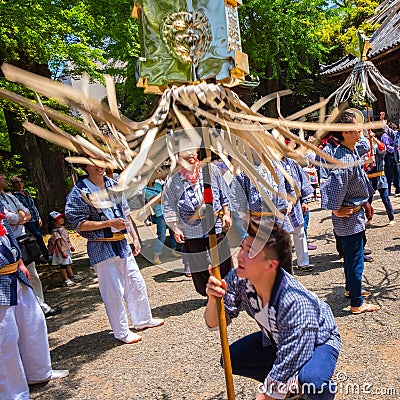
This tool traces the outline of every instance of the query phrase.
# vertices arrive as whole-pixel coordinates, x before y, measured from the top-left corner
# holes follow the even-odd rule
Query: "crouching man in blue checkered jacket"
[[[292,252],[289,233],[276,226],[257,225],[251,221],[248,230],[249,236],[244,239],[237,257],[239,268],[232,270],[221,282],[211,275],[207,285],[208,302],[205,313],[206,324],[212,329],[218,327],[218,318],[216,304],[216,297],[224,297],[224,304],[228,325],[243,309],[258,323],[260,330],[233,343],[230,347],[233,374],[249,377],[262,382],[257,400],[286,399],[298,393],[306,394],[308,400],[331,400],[335,398],[336,387],[332,379],[340,348],[340,336],[330,307],[301,285],[290,273],[292,269],[291,256]]]

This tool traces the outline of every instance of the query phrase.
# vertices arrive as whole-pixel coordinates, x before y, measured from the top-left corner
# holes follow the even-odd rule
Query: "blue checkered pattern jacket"
[[[277,351],[273,366],[265,381],[265,388],[278,387],[283,388],[285,384],[289,386],[294,383],[301,368],[311,358],[315,347],[324,344],[329,344],[339,352],[340,348],[340,337],[330,306],[322,301],[313,293],[304,288],[293,276],[279,268],[267,309],[261,307],[261,302],[253,285],[246,279],[239,278],[236,274],[236,270],[231,270],[225,278],[228,287],[224,299],[225,310],[228,324],[239,314],[240,310],[245,310],[253,319],[259,312],[268,314],[269,327],[264,326],[256,320],[263,334],[263,346],[273,345]]]
[[[375,160],[374,164],[375,170],[373,171],[377,172],[384,171],[385,165],[385,160],[386,148],[383,150],[379,150],[378,146],[374,144],[374,152]],[[369,178],[372,186],[372,179],[376,180],[376,188],[379,189],[386,189],[388,188],[388,184],[387,177],[384,175],[373,178]],[[367,173],[368,175],[368,170]]]
[[[203,220],[203,225],[200,219],[191,219],[203,202],[203,190],[204,190],[202,169],[200,170],[198,182],[193,187],[183,176],[179,171],[166,182],[163,199],[164,218],[168,225],[176,221],[184,234],[185,238],[189,239],[207,237],[209,232],[214,224],[216,234],[222,233],[222,224],[221,219],[215,217],[213,221]],[[213,207],[214,213],[219,212],[227,204],[231,210],[230,201],[230,189],[226,183],[218,167],[211,164],[211,183],[213,198]]]
[[[94,265],[114,257],[118,256],[122,258],[127,258],[131,250],[126,240],[115,242],[96,242],[96,238],[105,238],[105,229],[81,232],[79,228],[83,221],[102,221],[105,217],[101,215],[98,209],[87,204],[83,199],[81,195],[80,188],[76,184],[68,195],[65,211],[68,227],[77,231],[80,235],[88,240],[87,248],[90,264]],[[129,207],[125,199],[122,197],[116,205],[121,216],[127,217],[130,213]],[[113,186],[116,182],[108,177],[104,177],[105,182],[107,187]]]
[[[247,175],[243,171],[240,174],[236,176],[232,182],[231,188],[233,197],[233,203],[236,210],[243,213],[252,212],[272,212],[261,196],[258,189],[254,185]],[[276,192],[286,195],[286,191],[283,174],[278,169],[276,172],[278,176],[279,182],[275,182],[273,177],[269,170],[261,166],[255,166],[257,171]],[[287,201],[268,189],[260,183],[260,189],[264,190],[272,201],[276,208],[281,211],[285,210],[289,207]],[[289,233],[293,232],[293,228],[287,215],[283,220],[273,217],[261,217],[261,219],[271,220],[275,222]]]
[[[29,210],[31,214],[31,218],[30,222],[34,222],[39,221],[40,217],[39,212],[35,204],[33,199],[30,195],[25,189],[24,191],[25,196],[19,192],[15,191],[13,193],[14,196]]]
[[[363,163],[357,150],[352,151],[343,145],[339,145],[334,151],[333,156],[343,163],[353,164],[347,168],[338,168],[330,170],[327,181],[321,187],[321,208],[331,210],[338,210],[342,206],[347,206],[354,207],[365,204],[370,196],[375,192],[370,183],[363,168]],[[332,214],[332,221],[335,233],[339,236],[348,236],[365,231],[365,216],[363,206],[361,209],[350,216],[345,218],[338,217]]]
[[[323,164],[319,168],[319,179],[322,180],[321,185],[328,177],[330,169],[323,166],[330,164],[324,159],[317,155],[315,160]],[[362,136],[356,144],[356,148],[359,156],[361,157],[365,155],[369,150],[369,143],[366,138]],[[330,142],[321,150],[329,156],[333,156],[334,153],[337,146]]]
[[[304,224],[304,219],[301,204],[313,193],[313,189],[302,167],[294,160],[290,158],[286,158],[281,161],[282,165],[290,175],[293,179],[300,190],[301,197],[293,206],[292,210],[290,214],[290,218],[294,227],[297,227]],[[286,192],[294,196],[296,195],[294,189],[289,182],[285,178]]]
[[[4,275],[0,275],[0,306],[13,306],[17,305],[17,279],[29,286],[30,286],[29,281],[19,268],[15,273]],[[1,221],[6,229],[8,238],[12,248],[16,250],[17,257],[14,256],[10,248],[0,241],[0,270],[6,265],[14,262],[20,259],[21,253],[17,242],[12,232],[11,227],[6,219]],[[4,206],[0,201],[0,212],[4,213]]]

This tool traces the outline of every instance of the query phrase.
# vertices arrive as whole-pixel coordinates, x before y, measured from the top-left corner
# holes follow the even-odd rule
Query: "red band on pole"
[[[213,201],[213,196],[212,189],[210,188],[204,188],[204,202],[208,204],[211,204]]]

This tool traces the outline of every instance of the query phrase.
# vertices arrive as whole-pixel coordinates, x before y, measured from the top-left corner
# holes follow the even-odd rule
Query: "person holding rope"
[[[140,253],[140,244],[129,219],[130,211],[126,201],[123,197],[118,203],[115,197],[107,190],[117,183],[105,175],[104,163],[99,160],[87,159],[86,169],[89,176],[78,182],[71,191],[67,198],[65,213],[67,220],[71,227],[87,240],[87,250],[90,263],[96,271],[100,291],[114,336],[118,340],[128,344],[135,343],[141,340],[141,336],[129,329],[128,318],[124,304],[125,300],[134,328],[138,330],[160,326],[164,324],[164,320],[153,318],[149,304],[145,283],[134,257]],[[106,190],[108,198],[103,204],[101,200],[90,201],[93,195],[101,190]],[[133,253],[125,238],[125,233],[129,233],[133,238],[134,249]]]
[[[230,350],[233,373],[263,382],[256,400],[285,399],[296,393],[307,394],[309,400],[334,400],[336,387],[331,378],[334,372],[340,348],[340,336],[330,307],[301,285],[292,274],[292,254],[290,234],[275,225],[261,224],[251,221],[248,228],[248,235],[243,241],[237,257],[238,268],[232,271],[221,281],[213,276],[208,279],[207,288],[208,302],[205,312],[205,322],[210,329],[218,329],[218,318],[216,305],[217,297],[224,297],[225,312],[228,324],[244,309],[259,325],[260,330],[242,338],[232,344]]]

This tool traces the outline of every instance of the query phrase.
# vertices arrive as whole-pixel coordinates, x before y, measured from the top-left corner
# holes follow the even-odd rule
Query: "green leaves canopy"
[[[28,70],[31,63],[44,64],[49,63],[54,75],[58,76],[67,61],[74,74],[80,75],[84,70],[91,75],[99,77],[100,63],[108,63],[111,68],[116,61],[126,61],[138,54],[139,50],[136,21],[130,17],[133,1],[113,1],[109,0],[91,1],[46,1],[36,0],[24,1],[0,0],[0,60],[16,64],[25,65]]]
[[[252,71],[261,77],[265,77],[265,67],[268,62],[272,67],[272,78],[277,78],[281,73],[282,67],[285,71],[285,80],[296,77],[300,70],[310,72],[310,60],[321,59],[328,50],[319,40],[321,35],[320,30],[327,23],[326,0],[247,0],[239,9],[241,24],[244,51],[248,53]]]

